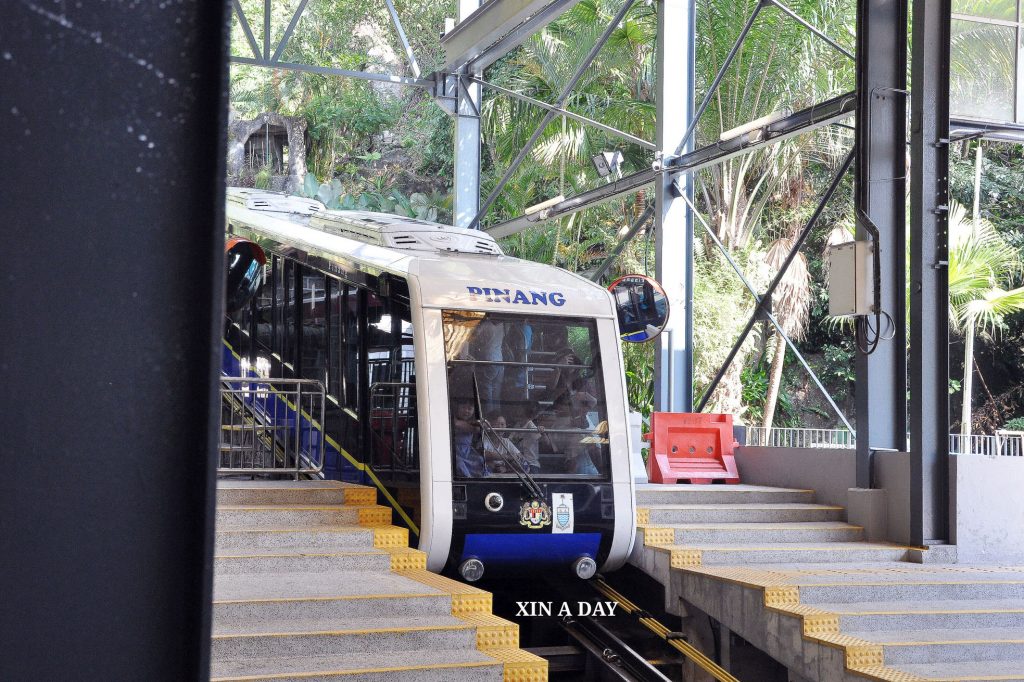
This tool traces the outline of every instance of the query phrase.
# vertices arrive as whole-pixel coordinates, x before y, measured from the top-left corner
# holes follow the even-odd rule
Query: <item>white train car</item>
[[[260,190],[230,189],[227,206],[228,236],[256,241],[268,255],[259,290],[240,311],[227,313],[224,372],[227,376],[260,366],[272,377],[317,379],[327,387],[327,410],[321,427],[328,450],[323,476],[376,485],[380,498],[416,536],[431,569],[475,580],[486,572],[541,570],[590,577],[598,570],[614,570],[626,561],[635,535],[635,510],[623,368],[614,301],[605,289],[568,271],[503,255],[497,243],[486,233],[384,214],[328,211],[319,202]]]

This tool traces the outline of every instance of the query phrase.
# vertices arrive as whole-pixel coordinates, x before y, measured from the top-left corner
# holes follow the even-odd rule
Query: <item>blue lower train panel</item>
[[[588,556],[596,560],[601,540],[601,533],[557,534],[548,533],[528,534],[466,534],[462,560],[473,558],[480,559],[486,567],[490,565],[535,563],[542,564],[567,564],[582,556]]]

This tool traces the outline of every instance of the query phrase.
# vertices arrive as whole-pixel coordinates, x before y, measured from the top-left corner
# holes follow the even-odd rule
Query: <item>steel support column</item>
[[[950,0],[913,0],[913,36],[911,122],[911,152],[912,158],[910,252],[911,267],[910,310],[911,327],[910,366],[910,449],[911,456],[910,499],[910,543],[920,544],[953,539],[949,530],[955,527],[955,509],[950,508],[948,465],[949,458],[948,337],[948,163],[949,114]]]
[[[654,410],[663,411],[693,411],[692,336],[693,218],[685,202],[676,195],[677,191],[693,199],[692,175],[684,174],[675,181],[670,173],[662,173],[655,178],[656,277],[664,287],[670,303],[670,317],[664,332],[659,336],[655,362]],[[692,137],[687,140],[687,133],[693,124],[694,59],[695,45],[695,0],[661,0],[658,9],[657,40],[657,148],[668,156],[692,150]]]
[[[906,416],[905,247],[906,91],[907,15],[906,0],[858,0],[857,63],[857,90],[859,98],[857,114],[855,204],[879,229],[879,237],[881,309],[891,317],[891,325],[884,316],[877,334],[892,335],[891,340],[881,340],[871,355],[858,349],[856,363],[857,486],[870,488],[870,451],[874,448],[906,450]],[[857,239],[868,239],[868,233],[858,220]]]
[[[479,83],[468,79],[460,78],[457,85],[456,98],[456,109],[454,165],[454,201],[453,224],[458,227],[471,227],[479,211],[480,197],[481,123],[480,119],[481,87]],[[458,5],[460,21],[465,21],[480,5],[480,0],[459,0]],[[482,73],[472,73],[467,75],[479,78]]]

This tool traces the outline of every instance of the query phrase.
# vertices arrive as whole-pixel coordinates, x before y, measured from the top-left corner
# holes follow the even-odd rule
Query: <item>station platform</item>
[[[211,672],[213,682],[280,680],[337,680],[365,682],[382,680],[539,682],[547,679],[547,661],[520,649],[518,626],[493,615],[491,594],[425,570],[425,554],[408,546],[408,530],[391,525],[391,510],[377,505],[374,489],[335,481],[218,481]]]
[[[940,682],[997,681],[1024,682],[1024,566],[957,564],[954,547],[920,548],[864,540],[864,528],[846,522],[844,508],[815,502],[815,491],[746,485],[644,485],[637,485],[638,532],[630,562],[665,586],[666,611],[682,616],[708,615],[788,668],[791,680],[803,682]]]

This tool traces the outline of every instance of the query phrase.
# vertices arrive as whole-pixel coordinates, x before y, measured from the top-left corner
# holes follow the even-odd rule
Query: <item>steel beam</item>
[[[692,300],[693,278],[693,217],[684,200],[693,197],[692,175],[683,176],[676,182],[670,174],[661,172],[655,181],[655,275],[665,290],[671,313],[662,334],[658,336],[654,372],[654,407],[656,411],[691,412],[693,408]],[[692,150],[689,134],[695,124],[694,112],[696,11],[695,0],[662,0],[658,6],[656,67],[657,71],[656,107],[657,145],[662,157]]]
[[[6,156],[0,168],[0,220],[4,233],[3,301],[0,306],[0,383],[7,397],[0,413],[0,520],[0,678],[7,680],[209,680],[215,478],[220,408],[217,388],[223,324],[224,200],[229,2],[4,3],[0,71],[4,101],[0,114]]]
[[[762,131],[753,131],[728,142],[712,144],[671,160],[667,163],[667,169],[673,173],[682,168],[687,172],[697,171],[745,153],[750,153],[794,136],[812,131],[851,116],[855,112],[856,98],[855,93],[848,93],[795,113],[768,126]],[[660,174],[659,170],[647,169],[624,177],[607,185],[603,185],[570,198],[541,213],[520,217],[489,227],[486,231],[496,238],[512,235],[550,219],[568,215],[634,192],[654,182]]]
[[[481,131],[480,109],[482,92],[480,84],[458,76],[454,78],[456,89],[455,95],[454,176],[453,189],[454,197],[453,224],[458,227],[474,227],[474,222],[480,211]],[[458,5],[460,21],[465,21],[477,11],[481,0],[458,0]],[[480,72],[471,75],[480,76]]]
[[[528,96],[478,78],[471,79],[484,87],[565,117],[596,128],[621,138],[626,141],[651,150],[655,150],[657,145],[615,128],[559,107],[549,104]]]
[[[1004,122],[997,123],[958,118],[952,118],[950,122],[949,140],[954,141],[965,139],[981,139],[1019,144],[1024,144],[1024,125]]]
[[[905,287],[905,222],[907,19],[906,0],[858,0],[857,65],[858,108],[857,112],[855,198],[856,209],[869,218],[879,231],[880,281],[880,309],[892,317],[891,329],[876,330],[878,334],[892,333],[892,339],[882,338],[870,355],[862,349],[857,350],[856,369],[857,485],[864,488],[871,488],[870,459],[872,449],[880,448],[904,451],[906,447],[906,405],[907,383]],[[869,239],[869,232],[858,219],[857,239]]]
[[[950,0],[913,0],[911,132],[911,178],[910,301],[911,339],[910,356],[910,543],[920,545],[953,539],[956,509],[950,505],[949,457],[948,334],[948,168],[950,39]]]
[[[455,28],[441,37],[441,42],[446,54],[446,61],[441,71],[445,73],[466,72],[480,72],[502,56],[521,44],[533,34],[575,5],[579,0],[490,0],[468,15],[463,16],[460,11],[460,22]]]
[[[553,107],[561,108],[582,77],[635,2],[635,0],[624,0],[619,10],[598,39],[567,81]],[[548,111],[529,139],[505,171],[503,175],[484,201],[479,211],[471,222],[470,227],[477,227],[488,210],[535,145],[546,128],[554,119],[557,114],[553,111]]]
[[[428,89],[435,89],[435,81],[384,74],[340,69],[336,68],[250,58],[231,56],[230,62],[235,63],[277,69],[339,76],[418,87]]]
[[[397,12],[392,0],[385,0],[394,27],[408,59],[412,73],[415,78],[419,78],[420,74],[420,69],[404,30]]]
[[[743,330],[737,339],[723,364],[703,394],[696,408],[698,412],[703,411],[726,372],[738,353],[743,343],[757,321],[766,309],[766,304],[770,304],[773,295],[785,275],[787,270],[813,229],[821,215],[835,193],[853,162],[854,155],[852,151],[846,158],[830,184],[820,199],[813,213],[798,235],[784,261],[773,278]]]

